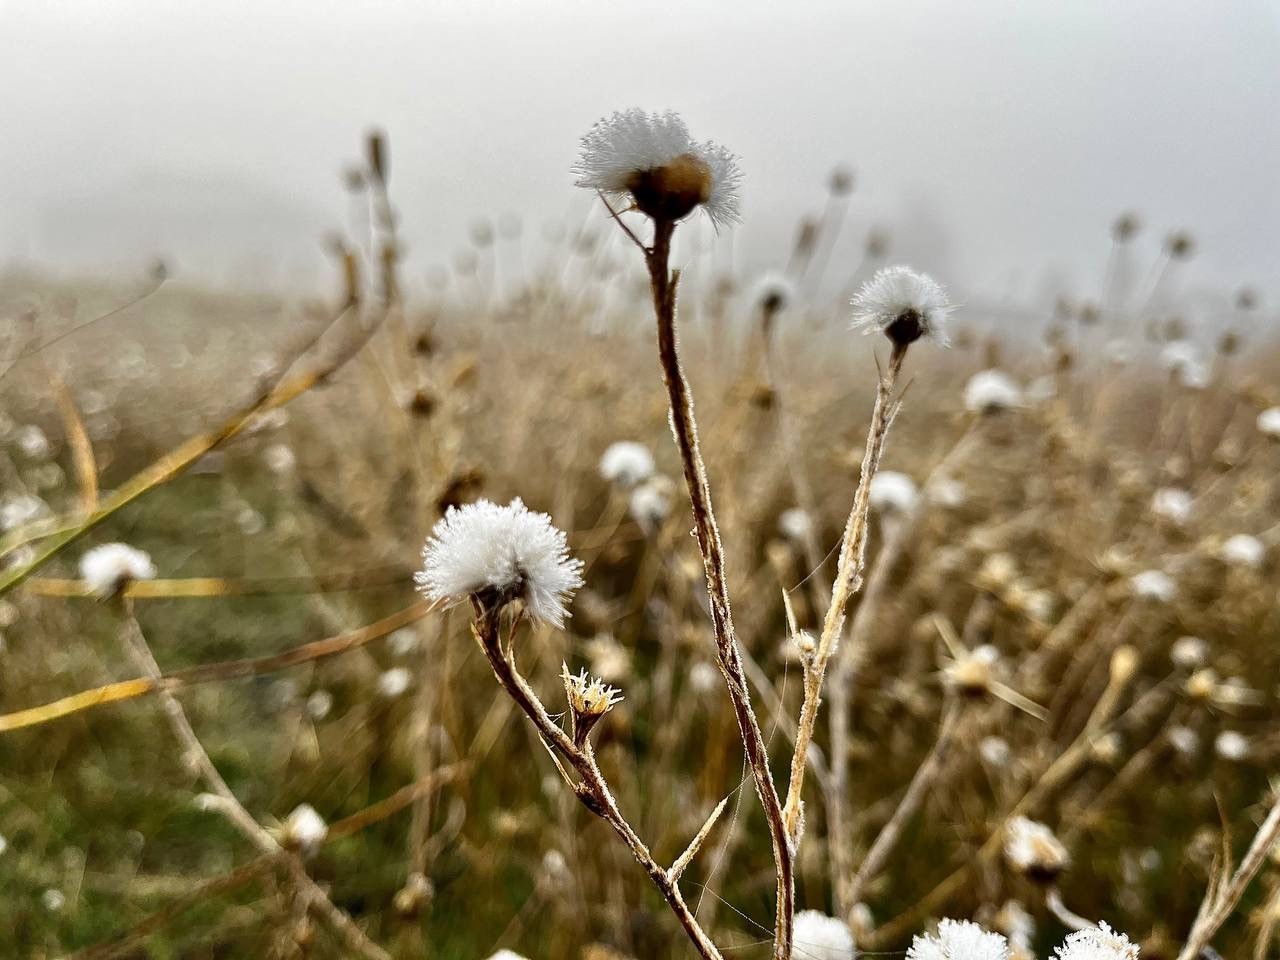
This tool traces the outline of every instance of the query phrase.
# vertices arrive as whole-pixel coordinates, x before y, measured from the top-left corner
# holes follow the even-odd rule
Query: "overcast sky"
[[[533,232],[548,219],[582,216],[587,199],[568,176],[578,137],[598,116],[629,105],[680,110],[696,136],[721,141],[743,157],[745,226],[726,239],[738,264],[753,270],[785,257],[798,216],[821,208],[826,175],[839,162],[858,172],[847,236],[851,245],[874,223],[909,222],[894,258],[920,261],[966,292],[1037,290],[1050,274],[1086,294],[1100,283],[1109,223],[1121,209],[1141,212],[1151,246],[1173,226],[1193,230],[1200,250],[1184,279],[1195,286],[1257,285],[1271,305],[1280,297],[1280,4],[1261,0],[923,0],[667,2],[663,0],[441,0],[397,3],[260,0],[0,0],[0,256],[68,268],[120,268],[164,253],[185,274],[272,282],[315,275],[323,233],[343,223],[345,205],[337,174],[372,124],[390,133],[394,186],[417,276],[465,245],[470,221],[518,212]],[[853,254],[842,246],[831,273]]]

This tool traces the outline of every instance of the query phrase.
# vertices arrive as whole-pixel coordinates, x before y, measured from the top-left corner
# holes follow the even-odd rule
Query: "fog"
[[[1227,0],[1037,3],[1016,0],[886,3],[448,2],[422,3],[222,2],[202,4],[141,0],[29,3],[0,2],[1,260],[69,273],[141,270],[157,254],[200,282],[305,289],[325,278],[321,239],[348,219],[339,173],[371,125],[387,130],[392,150],[392,185],[407,236],[408,274],[418,278],[465,246],[470,222],[515,212],[535,239],[544,224],[595,215],[568,173],[578,137],[597,117],[624,106],[682,111],[696,136],[717,139],[743,157],[745,224],[720,240],[719,255],[750,271],[784,260],[800,216],[821,211],[827,175],[839,163],[856,170],[857,188],[830,275],[835,281],[873,223],[889,227],[894,258],[915,261],[975,295],[1030,297],[1055,287],[1088,296],[1100,286],[1111,220],[1124,209],[1140,212],[1150,253],[1170,228],[1190,229],[1199,249],[1181,279],[1190,288],[1231,290],[1248,283],[1274,304],[1280,231],[1280,5]]]

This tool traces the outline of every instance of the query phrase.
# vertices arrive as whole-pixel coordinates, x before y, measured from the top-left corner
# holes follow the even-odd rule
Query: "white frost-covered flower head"
[[[778,528],[780,533],[789,540],[798,543],[804,543],[813,533],[814,529],[812,519],[807,511],[798,507],[793,507],[782,512],[778,519]]]
[[[1246,534],[1236,534],[1227,539],[1222,545],[1219,552],[1220,558],[1227,563],[1256,569],[1263,565],[1266,555],[1266,545],[1256,537]]]
[[[636,487],[631,493],[628,505],[629,515],[647,532],[653,532],[659,528],[671,513],[675,491],[675,485],[668,477],[656,476]]]
[[[1170,649],[1170,659],[1175,666],[1183,669],[1192,670],[1201,666],[1206,662],[1209,650],[1207,642],[1201,638],[1193,636],[1182,636],[1173,643]]]
[[[508,949],[501,949],[490,956],[487,960],[526,960],[526,958]]]
[[[964,390],[963,401],[965,407],[969,412],[986,413],[993,413],[1021,406],[1023,402],[1023,392],[1017,383],[1005,373],[997,369],[987,369],[974,374],[967,383]]]
[[[456,602],[472,597],[486,608],[496,610],[515,600],[522,601],[526,613],[535,620],[561,628],[568,614],[565,604],[582,582],[582,562],[569,556],[565,534],[556,528],[546,514],[530,511],[518,497],[503,507],[486,500],[450,508],[434,528],[423,550],[424,568],[415,575],[416,585],[431,600]]]
[[[1104,922],[1097,926],[1074,932],[1068,935],[1064,943],[1055,949],[1055,960],[1139,960],[1139,947],[1131,942],[1128,937],[1113,930]]]
[[[1163,519],[1180,526],[1185,524],[1190,520],[1193,510],[1193,499],[1189,492],[1175,488],[1160,488],[1154,493],[1151,505],[1152,512]]]
[[[772,318],[788,308],[796,299],[796,287],[785,274],[777,271],[768,271],[760,276],[751,290],[751,303],[768,318]]]
[[[605,451],[599,463],[599,473],[604,480],[627,488],[631,488],[646,481],[653,475],[655,468],[655,461],[649,449],[641,443],[630,441],[619,441],[610,445]]]
[[[408,668],[402,667],[397,667],[384,671],[379,677],[377,683],[377,692],[383,699],[394,700],[403,695],[410,687],[412,680],[412,675]]]
[[[156,569],[147,553],[123,543],[108,543],[91,549],[81,556],[79,564],[80,575],[94,593],[104,598],[113,596],[133,581],[153,579],[156,575]]]
[[[907,513],[913,509],[918,499],[918,490],[914,481],[908,475],[895,471],[880,471],[872,479],[869,491],[869,501],[872,508],[885,513]]]
[[[1007,941],[1003,936],[986,930],[974,922],[945,919],[939,923],[936,934],[916,935],[907,953],[907,960],[1008,960],[1009,954]]]
[[[1237,762],[1246,759],[1250,751],[1249,741],[1243,734],[1232,730],[1224,730],[1215,738],[1214,749],[1218,756],[1226,761]]]
[[[283,841],[286,846],[306,852],[314,851],[326,838],[328,831],[327,824],[312,806],[304,803],[294,809],[284,823]]]
[[[999,663],[999,651],[994,645],[983,644],[947,663],[943,672],[944,683],[966,696],[981,697],[990,692],[995,672]]]
[[[886,334],[898,347],[904,347],[923,337],[945,346],[947,340],[945,328],[947,319],[953,308],[943,287],[928,276],[901,265],[883,268],[864,284],[851,301],[853,308],[852,329]]]
[[[1162,571],[1153,569],[1140,572],[1131,578],[1130,585],[1133,595],[1138,598],[1163,603],[1173,602],[1177,595],[1177,584],[1170,576]]]
[[[806,910],[795,914],[793,939],[795,960],[853,960],[856,954],[853,936],[847,924],[818,910]]]
[[[1004,846],[1004,856],[1012,868],[1030,879],[1043,883],[1052,883],[1070,863],[1070,857],[1067,850],[1047,825],[1024,817],[1016,817],[1007,825]]]
[[[740,221],[738,191],[741,175],[736,156],[712,141],[694,141],[681,117],[674,112],[652,113],[634,107],[598,121],[582,139],[579,158],[573,169],[577,186],[599,191],[612,198],[629,198],[637,209],[658,221],[675,222],[701,206],[716,228]]]
[[[1266,436],[1276,439],[1280,439],[1280,405],[1263,410],[1258,416],[1256,422],[1257,429]]]

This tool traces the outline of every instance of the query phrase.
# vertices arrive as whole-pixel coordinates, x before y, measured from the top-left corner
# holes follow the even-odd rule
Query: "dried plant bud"
[[[315,852],[327,837],[328,828],[325,822],[311,805],[303,803],[294,809],[284,823],[281,835],[281,842],[285,847],[308,855]]]
[[[595,678],[589,676],[584,668],[576,675],[570,673],[566,664],[562,664],[562,678],[570,711],[571,735],[575,744],[580,748],[584,745],[591,730],[607,712],[624,699],[620,691]]]
[[[984,644],[952,661],[944,667],[944,679],[948,686],[967,697],[980,698],[989,694],[994,680],[994,670],[999,661],[999,652],[993,645]]]
[[[1023,817],[1016,817],[1007,824],[1004,851],[1005,859],[1013,869],[1029,879],[1042,884],[1052,884],[1070,863],[1069,853],[1049,827],[1042,823]]]
[[[1121,244],[1126,243],[1136,235],[1141,225],[1138,216],[1130,211],[1120,215],[1112,225],[1112,235],[1115,242]]]
[[[387,182],[388,174],[388,160],[385,135],[383,131],[373,130],[367,136],[366,144],[368,168],[373,175],[383,186]]]
[[[414,872],[407,877],[405,885],[396,893],[393,902],[394,906],[398,913],[405,917],[415,917],[434,899],[435,889],[430,880],[420,873]]]

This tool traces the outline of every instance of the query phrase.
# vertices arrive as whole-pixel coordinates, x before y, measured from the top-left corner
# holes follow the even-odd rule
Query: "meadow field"
[[[797,915],[791,957],[818,960],[864,956],[988,960],[911,942],[946,918],[971,920],[1006,937],[1008,958],[1048,957],[1069,933],[1109,923],[1151,960],[1277,957],[1280,754],[1280,383],[1273,308],[1248,291],[1226,291],[1213,315],[1179,300],[1173,279],[1195,251],[1191,236],[1172,235],[1126,290],[1106,276],[1051,308],[1001,317],[962,302],[947,318],[947,345],[851,332],[849,295],[900,258],[889,233],[869,232],[862,262],[828,265],[825,244],[848,185],[833,177],[831,214],[800,231],[777,275],[724,273],[712,229],[680,223],[671,262],[680,267],[679,358],[691,389],[719,541],[704,538],[707,505],[691,506],[689,441],[672,443],[670,356],[659,357],[652,269],[602,205],[558,234],[478,220],[467,255],[427,286],[407,283],[380,137],[342,188],[368,210],[363,232],[332,239],[333,285],[307,299],[205,291],[163,275],[90,282],[10,271],[0,289],[4,352],[0,408],[0,956],[31,958],[413,957],[483,960],[504,949],[532,960],[777,957],[784,872]],[[451,508],[518,499],[566,534],[566,620],[532,595],[424,597],[414,584],[424,544]],[[1099,261],[1122,263],[1144,226],[1126,217],[1098,241]],[[87,554],[124,543],[140,554],[105,583]],[[759,779],[768,773],[787,835],[784,871]],[[649,245],[644,193],[622,220]],[[1120,946],[1062,953],[1076,960],[1138,957]],[[821,270],[848,278],[848,291],[818,292]],[[757,721],[764,756],[752,756],[743,703]]]

